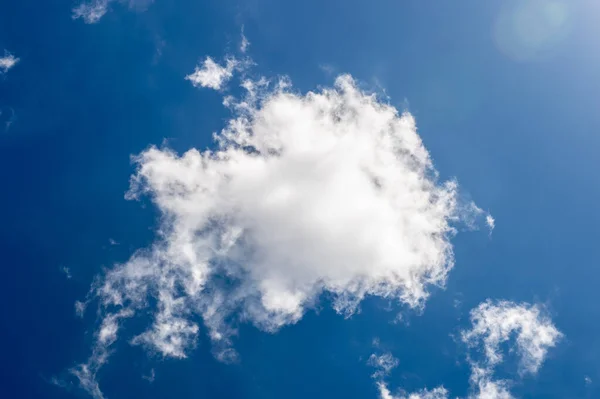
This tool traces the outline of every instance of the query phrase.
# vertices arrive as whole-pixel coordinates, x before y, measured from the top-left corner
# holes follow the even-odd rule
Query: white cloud
[[[483,349],[484,362],[473,361],[471,356],[467,357],[471,367],[470,385],[472,391],[466,399],[514,399],[509,389],[512,381],[494,379],[494,371],[496,366],[504,360],[500,350],[501,345],[513,337],[516,341],[517,353],[520,357],[521,374],[526,373],[536,374],[545,359],[548,349],[555,346],[562,335],[544,314],[539,306],[525,303],[519,304],[506,301],[493,302],[486,301],[471,311],[472,328],[462,333],[463,340],[473,349]],[[391,354],[380,356],[372,355],[367,363],[378,370],[372,376],[376,379],[381,399],[445,399],[449,396],[446,388],[440,387],[433,390],[425,390],[407,395],[393,395],[383,379],[397,363]]]
[[[251,44],[247,38],[244,33],[244,26],[242,26],[241,33],[241,37],[240,50],[242,53],[246,53],[248,48],[250,45]]]
[[[72,276],[71,272],[69,268],[65,266],[64,265],[61,269],[61,270],[65,275],[67,279],[71,279],[72,277]]]
[[[417,307],[427,296],[427,284],[442,284],[452,263],[449,221],[455,217],[457,183],[436,184],[428,154],[416,133],[412,116],[397,114],[396,110],[359,91],[349,76],[341,76],[335,88],[300,96],[281,89],[269,94],[257,108],[234,118],[218,137],[220,148],[215,152],[190,150],[181,157],[167,149],[151,148],[137,157],[138,173],[133,179],[130,197],[148,193],[170,222],[163,230],[168,233],[152,252],[114,271],[114,276],[128,275],[136,267],[160,284],[180,282],[186,288],[187,300],[201,297],[211,275],[226,273],[241,283],[234,294],[240,298],[243,314],[261,328],[269,330],[297,321],[323,290],[334,294],[336,310],[350,313],[366,294],[394,298]],[[112,283],[106,290],[123,295]]]
[[[150,371],[149,375],[143,375],[142,378],[150,383],[153,383],[156,377],[154,368],[153,367]]]
[[[376,372],[371,376],[374,378],[382,378],[388,375],[394,368],[398,366],[399,362],[391,353],[385,353],[381,355],[377,355],[373,354],[369,357],[367,364],[372,367],[376,368]]]
[[[226,61],[224,66],[218,65],[211,57],[207,57],[201,66],[197,66],[192,74],[188,75],[185,79],[191,81],[195,87],[199,87],[210,88],[215,90],[219,90],[232,78],[234,69],[240,64],[233,58],[228,58]]]
[[[265,79],[243,81],[242,86],[249,93],[239,100],[228,96],[225,101],[235,114],[216,138],[216,149],[203,151],[191,149],[181,156],[166,148],[151,147],[136,157],[137,172],[132,178],[128,199],[149,195],[164,217],[153,247],[136,252],[129,261],[110,270],[93,285],[91,295],[100,301],[104,319],[108,321],[105,340],[99,333],[97,345],[104,349],[116,333],[110,320],[115,310],[133,312],[140,310],[154,312],[154,321],[147,331],[131,340],[165,356],[182,357],[194,346],[199,328],[195,320],[202,319],[220,360],[236,359],[229,339],[237,333],[230,321],[247,321],[268,332],[296,322],[317,303],[322,293],[328,293],[336,312],[350,317],[365,296],[377,296],[415,307],[422,307],[432,286],[442,286],[454,262],[450,238],[457,232],[451,224],[473,220],[469,210],[482,214],[478,208],[460,206],[456,181],[439,182],[430,158],[416,130],[414,118],[379,100],[375,95],[361,91],[349,75],[337,77],[334,87],[304,94],[294,92],[285,78],[273,84]],[[223,68],[209,58],[188,79],[198,86],[220,89],[239,65],[231,58]],[[80,373],[93,393],[96,387],[86,376],[95,376],[95,353],[85,366],[93,373]]]
[[[79,380],[80,387],[90,394],[95,399],[104,399],[96,378],[97,373],[103,365],[107,362],[110,355],[110,347],[117,339],[120,319],[128,318],[133,316],[133,311],[129,309],[123,309],[117,312],[109,314],[103,319],[100,327],[96,333],[95,345],[91,355],[86,363],[80,364],[68,370]]]
[[[2,109],[0,109],[0,119],[4,120],[4,132],[8,132],[12,125],[17,120],[17,116],[15,110],[11,107],[9,107],[10,115]],[[0,58],[0,75],[1,75],[8,70],[8,66],[5,68],[1,67],[3,62]],[[16,58],[14,62],[10,62],[6,61],[6,63],[11,65],[11,67],[15,65],[18,60]]]
[[[510,393],[509,389],[509,381],[501,380],[494,380],[491,369],[480,368],[476,365],[472,364],[472,369],[470,381],[473,393],[469,395],[468,399],[513,399],[513,397]]]
[[[490,231],[490,235],[493,230],[494,230],[495,226],[495,221],[494,217],[490,214],[489,213],[486,217],[486,223]]]
[[[330,76],[335,74],[336,69],[333,65],[325,63],[324,64],[320,64],[319,67],[326,75]]]
[[[397,395],[393,395],[387,387],[384,382],[378,382],[377,386],[379,390],[380,395],[380,399],[448,399],[448,391],[443,387],[438,387],[432,390],[425,389],[414,393]]]
[[[75,303],[75,312],[78,317],[83,317],[86,309],[87,307],[87,302],[77,301]]]
[[[485,352],[487,366],[492,367],[501,362],[504,358],[500,352],[500,345],[514,336],[516,340],[516,346],[517,352],[520,357],[520,372],[525,373],[536,373],[546,357],[548,349],[555,346],[562,336],[548,317],[544,315],[541,308],[537,305],[532,305],[525,303],[521,304],[505,301],[494,302],[488,301],[481,304],[471,312],[471,319],[473,326],[471,330],[463,332],[462,337],[465,343],[472,347],[482,344]]]
[[[163,308],[160,310],[154,323],[151,329],[133,339],[132,343],[145,345],[155,350],[163,355],[178,358],[186,358],[185,350],[195,342],[198,331],[198,326],[182,317],[178,317],[174,311],[173,306],[177,306],[177,300],[174,301],[170,298],[165,298],[159,302]],[[171,307],[170,309],[164,309],[165,305]],[[178,302],[183,305],[183,300]]]
[[[519,304],[507,301],[492,302],[488,300],[471,311],[472,329],[462,332],[462,339],[469,347],[483,350],[484,356],[484,362],[470,361],[472,370],[471,383],[475,392],[469,398],[476,399],[512,399],[509,389],[510,381],[493,379],[494,370],[497,365],[503,361],[503,356],[500,350],[502,344],[514,337],[516,344],[516,353],[520,357],[519,370],[520,374],[536,374],[544,361],[549,349],[557,344],[563,335],[556,328],[548,317],[543,314],[543,309],[539,306],[525,303]]]
[[[392,394],[384,381],[384,379],[392,370],[398,366],[399,362],[391,353],[385,353],[381,355],[372,354],[369,358],[367,364],[377,370],[372,376],[373,378],[377,380],[377,385],[379,392],[380,399],[447,399],[447,390],[443,387],[438,387],[432,390],[425,389],[414,393],[407,394],[403,393],[396,395]]]
[[[82,3],[72,9],[72,19],[83,19],[85,23],[92,24],[97,23],[109,10],[111,3],[118,2],[128,5],[130,9],[143,9],[149,5],[154,0],[93,0],[86,3]]]
[[[79,365],[71,370],[71,372],[79,381],[79,386],[95,399],[104,399],[104,396],[102,392],[96,379],[97,370],[101,365],[105,363],[105,357],[101,360],[94,362],[90,359],[89,363]],[[91,362],[92,366],[89,365]],[[92,367],[93,369],[89,368]]]
[[[0,74],[5,73],[12,68],[19,62],[19,58],[17,58],[13,55],[5,50],[4,55],[3,57],[0,57]]]
[[[77,19],[82,18],[86,23],[91,24],[98,22],[106,13],[108,10],[109,2],[112,0],[95,0],[88,3],[83,3],[79,5],[72,10],[72,18]]]

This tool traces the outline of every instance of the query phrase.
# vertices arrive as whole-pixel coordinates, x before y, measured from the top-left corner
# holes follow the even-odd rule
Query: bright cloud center
[[[171,151],[151,148],[137,158],[139,170],[133,181],[131,196],[148,193],[167,217],[170,224],[159,254],[186,287],[186,300],[200,294],[209,277],[221,269],[241,283],[237,294],[243,296],[242,307],[250,319],[267,330],[299,320],[305,309],[324,291],[332,292],[338,311],[350,312],[365,295],[389,296],[416,307],[427,295],[426,284],[442,284],[452,263],[449,220],[455,216],[456,183],[437,184],[428,154],[417,135],[413,118],[359,91],[349,75],[337,79],[336,88],[301,96],[278,90],[265,98],[259,107],[234,119],[219,137],[220,147],[216,152],[191,150],[180,157]]]

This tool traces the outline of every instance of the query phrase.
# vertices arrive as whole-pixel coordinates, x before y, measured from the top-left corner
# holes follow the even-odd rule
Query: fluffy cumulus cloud
[[[214,61],[211,57],[206,57],[202,65],[196,67],[194,72],[186,77],[195,87],[199,87],[210,88],[215,90],[219,90],[232,78],[234,70],[239,64],[239,62],[233,58],[228,58],[224,65],[220,65]]]
[[[521,375],[525,373],[536,374],[547,356],[548,350],[557,344],[562,335],[545,314],[540,306],[525,303],[519,304],[506,301],[486,301],[471,311],[471,328],[462,332],[462,338],[469,348],[476,350],[476,355],[468,357],[471,368],[471,375],[470,379],[471,389],[468,399],[513,399],[509,389],[512,381],[494,379],[495,367],[504,360],[500,349],[502,344],[514,339],[516,352],[519,358]],[[372,376],[376,379],[381,399],[446,399],[448,395],[447,389],[440,387],[407,395],[393,395],[384,381],[390,370],[398,363],[390,353],[382,356],[372,355],[368,363],[378,371]],[[483,355],[481,361],[473,360],[480,351]]]
[[[109,10],[112,3],[120,3],[128,5],[132,9],[136,8],[138,9],[142,9],[149,5],[154,0],[90,0],[92,1],[81,3],[72,10],[72,15],[73,19],[83,19],[86,23],[91,24],[98,22]]]
[[[18,63],[19,59],[17,58],[9,52],[5,51],[3,57],[0,57],[0,74],[5,73],[12,68]]]
[[[150,197],[163,216],[156,242],[97,279],[88,299],[99,301],[103,319],[94,353],[88,362],[75,370],[86,388],[98,396],[95,372],[106,360],[107,348],[116,338],[119,324],[140,311],[154,313],[153,323],[131,341],[163,356],[183,358],[194,345],[202,322],[220,359],[231,360],[237,356],[230,343],[237,323],[248,322],[270,333],[285,325],[296,323],[324,294],[337,312],[350,317],[365,296],[383,297],[411,307],[422,307],[431,286],[442,286],[453,263],[451,238],[456,232],[453,225],[483,213],[477,207],[460,205],[456,181],[440,182],[429,155],[418,134],[414,118],[360,89],[352,77],[342,74],[331,87],[303,94],[292,91],[289,80],[241,79],[245,93],[239,99],[228,97],[224,101],[234,114],[220,133],[216,134],[214,150],[191,149],[180,155],[167,148],[151,147],[134,158],[136,169],[127,198]],[[196,86],[221,89],[238,65],[232,58],[222,67],[209,58],[187,78]],[[386,367],[392,364],[386,360],[380,361]]]

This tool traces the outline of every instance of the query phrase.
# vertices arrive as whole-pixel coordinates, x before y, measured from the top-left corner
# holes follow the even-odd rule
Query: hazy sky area
[[[0,180],[3,184],[1,235],[0,398],[182,399],[354,398],[361,399],[590,399],[600,397],[600,306],[597,230],[600,220],[600,185],[592,171],[600,169],[600,3],[590,0],[383,0],[379,1],[169,0],[0,0]]]

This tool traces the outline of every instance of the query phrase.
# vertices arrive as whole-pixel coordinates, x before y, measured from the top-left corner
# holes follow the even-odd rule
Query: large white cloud
[[[0,74],[5,73],[12,68],[19,62],[19,58],[17,58],[13,55],[5,50],[4,55],[3,57],[0,57]]]
[[[414,117],[361,90],[349,75],[338,76],[333,87],[303,94],[292,91],[289,81],[244,80],[241,85],[248,92],[238,100],[228,96],[224,103],[232,109],[233,117],[215,138],[215,150],[191,149],[180,156],[167,148],[151,147],[134,158],[137,167],[127,199],[149,196],[163,215],[155,245],[135,253],[128,262],[116,266],[96,281],[90,296],[100,301],[104,321],[121,312],[111,327],[140,309],[153,311],[154,321],[148,330],[131,341],[165,356],[184,357],[200,332],[196,321],[199,315],[214,344],[217,356],[224,360],[235,358],[230,339],[236,332],[234,323],[247,321],[266,331],[275,331],[285,325],[295,323],[326,293],[337,313],[350,316],[365,296],[389,298],[412,307],[422,307],[431,286],[442,286],[454,262],[450,239],[456,232],[451,224],[486,216],[474,204],[459,204],[456,181],[439,182],[429,155],[417,133]],[[224,68],[230,72],[216,78],[208,58],[203,67],[187,78],[199,86],[220,89],[237,64],[232,58]],[[93,377],[106,358],[92,355],[84,377]],[[97,353],[107,353],[100,334]],[[97,385],[87,383],[95,394]]]

